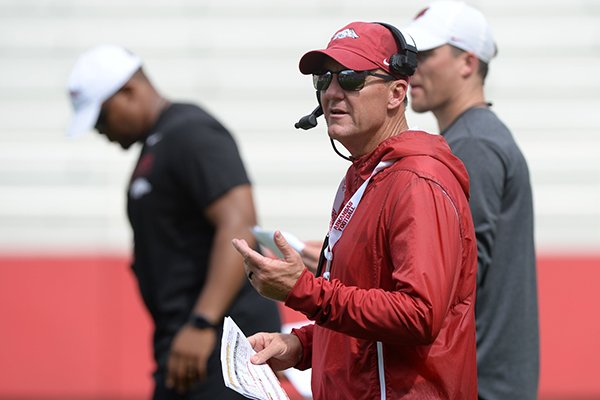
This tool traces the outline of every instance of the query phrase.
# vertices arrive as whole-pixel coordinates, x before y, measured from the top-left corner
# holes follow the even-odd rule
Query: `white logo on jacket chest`
[[[152,192],[152,186],[146,178],[141,177],[135,179],[131,184],[129,189],[129,193],[130,197],[137,200],[148,193]]]

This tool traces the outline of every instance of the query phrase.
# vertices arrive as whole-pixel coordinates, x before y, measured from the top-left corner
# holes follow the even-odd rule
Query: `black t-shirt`
[[[143,299],[155,322],[155,347],[167,349],[173,336],[188,319],[205,281],[214,230],[204,215],[205,208],[232,188],[249,182],[234,139],[218,121],[196,105],[174,104],[164,111],[146,139],[129,185],[128,196],[128,214],[134,236],[134,257],[133,268],[138,280]],[[247,284],[239,294],[229,313],[247,335],[259,330],[279,330],[277,311],[273,302],[267,302]]]

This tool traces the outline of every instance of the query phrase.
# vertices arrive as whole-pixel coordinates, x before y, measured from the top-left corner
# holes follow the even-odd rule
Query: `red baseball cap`
[[[352,22],[336,32],[331,39],[326,49],[310,51],[303,55],[299,63],[299,68],[302,74],[313,74],[321,71],[327,56],[349,69],[360,71],[371,70],[380,68],[393,75],[390,70],[389,61],[390,57],[398,52],[398,46],[390,30],[381,24],[365,22]]]

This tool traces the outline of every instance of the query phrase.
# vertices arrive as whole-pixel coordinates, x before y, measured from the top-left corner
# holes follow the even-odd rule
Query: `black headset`
[[[389,62],[390,70],[395,74],[408,77],[413,75],[417,67],[417,48],[413,45],[408,43],[405,39],[403,34],[394,26],[390,24],[379,22],[372,22],[383,26],[389,30],[394,38],[398,48],[398,52],[390,56]],[[301,118],[294,126],[298,129],[308,130],[317,126],[317,118],[323,114],[320,104],[320,94],[317,90],[317,97],[319,104],[312,113]],[[347,160],[348,158],[340,154],[334,146],[334,151]]]
[[[379,22],[374,22],[387,28],[392,34],[396,42],[398,48],[398,52],[390,57],[389,63],[391,71],[403,76],[411,76],[414,74],[417,67],[417,48],[413,45],[408,43],[401,31],[394,26],[390,24]]]

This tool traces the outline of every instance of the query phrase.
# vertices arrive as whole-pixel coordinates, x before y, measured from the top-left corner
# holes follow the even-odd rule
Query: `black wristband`
[[[213,324],[206,319],[206,318],[201,315],[195,314],[193,314],[188,321],[188,324],[198,329],[207,329],[209,328],[214,330],[218,330],[219,326],[220,325]]]

